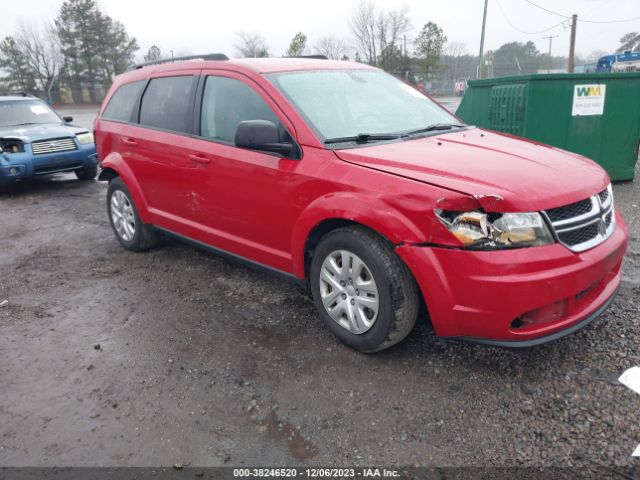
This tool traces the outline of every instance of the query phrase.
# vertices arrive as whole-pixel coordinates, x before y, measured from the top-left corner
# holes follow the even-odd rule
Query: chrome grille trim
[[[33,154],[36,155],[69,151],[77,150],[77,146],[72,137],[68,137],[64,138],[50,139],[32,142],[31,146]]]
[[[589,212],[570,218],[555,221],[551,221],[548,211],[542,211],[543,215],[552,228],[553,234],[558,241],[573,252],[583,252],[600,244],[610,237],[615,229],[615,222],[613,194],[610,183],[607,188],[590,198],[591,208]],[[589,237],[579,243],[568,243],[570,238],[577,239],[583,237]],[[555,211],[565,208],[571,208],[574,204],[551,209]],[[598,226],[597,230],[593,228],[594,224]]]
[[[587,213],[566,219],[554,221],[552,223],[554,227],[561,227],[567,225],[575,224],[579,224],[586,220],[591,218],[598,213],[599,209],[599,204],[595,196],[589,199],[591,202],[591,209]]]

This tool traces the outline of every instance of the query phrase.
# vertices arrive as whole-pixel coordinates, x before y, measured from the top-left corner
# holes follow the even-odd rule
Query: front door
[[[190,139],[189,145],[196,170],[193,178],[196,183],[195,193],[198,204],[195,210],[196,220],[202,227],[202,240],[224,250],[285,271],[291,270],[290,244],[293,227],[299,208],[290,194],[303,180],[297,172],[303,161],[235,147],[234,138],[238,123],[245,120],[270,120],[281,128],[283,139],[293,134],[293,127],[283,113],[260,87],[242,75],[229,72],[210,72],[204,76],[200,117],[199,139]]]

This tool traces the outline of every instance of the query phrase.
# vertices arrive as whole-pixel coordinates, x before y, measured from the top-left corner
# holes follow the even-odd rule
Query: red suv
[[[615,208],[609,178],[602,168],[586,158],[542,144],[468,126],[414,88],[380,70],[361,64],[311,58],[186,61],[140,68],[117,77],[95,122],[95,138],[102,168],[100,179],[109,181],[107,200],[108,216],[119,243],[135,252],[151,248],[162,233],[262,266],[309,286],[321,318],[341,341],[361,351],[374,352],[398,343],[412,330],[420,311],[429,317],[437,335],[508,347],[526,347],[557,339],[586,326],[606,309],[615,296],[627,243],[627,228]]]

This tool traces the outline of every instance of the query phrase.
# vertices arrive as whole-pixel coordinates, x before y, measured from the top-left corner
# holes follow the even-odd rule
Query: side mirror
[[[281,142],[279,129],[273,122],[266,120],[247,120],[239,123],[236,130],[235,137],[235,145],[240,148],[278,153],[284,155],[288,155],[294,151],[293,143]]]
[[[67,123],[71,123],[73,121],[73,117],[71,116],[64,116],[63,119],[64,122]]]

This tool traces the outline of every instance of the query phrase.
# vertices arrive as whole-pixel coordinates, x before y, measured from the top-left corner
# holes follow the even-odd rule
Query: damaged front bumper
[[[558,339],[587,325],[603,312],[613,299],[620,282],[621,263],[627,247],[627,228],[621,217],[616,213],[617,227],[611,237],[596,247],[582,253],[574,253],[558,243],[537,247],[490,251],[477,251],[429,246],[401,245],[396,250],[412,271],[423,293],[435,332],[440,336],[459,338],[498,346],[526,347]]]
[[[37,155],[33,155],[27,147],[24,152],[12,153],[0,153],[0,184],[5,184],[35,176],[49,175],[55,173],[73,171],[92,167],[98,165],[98,157],[93,143],[88,145],[79,145],[77,150],[67,152]]]

